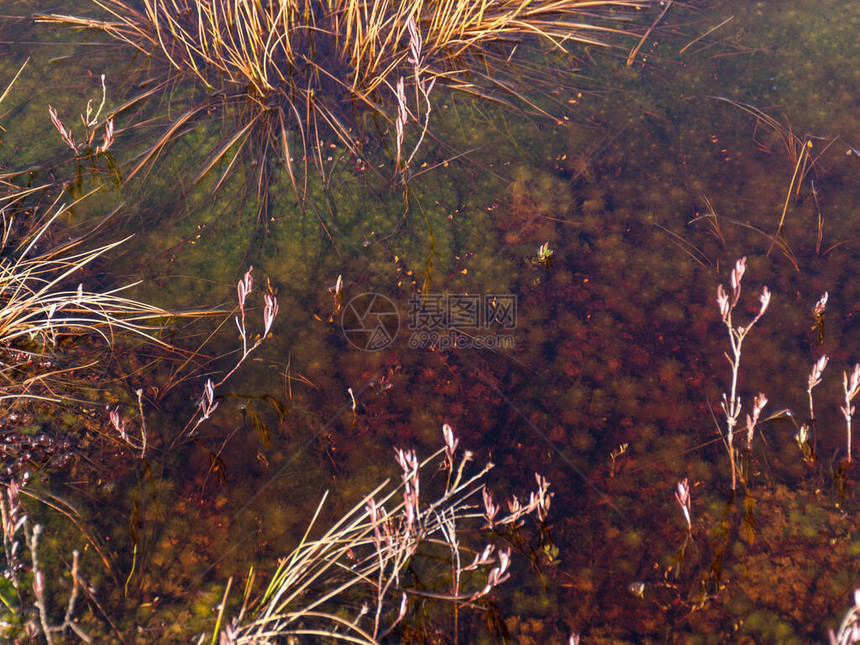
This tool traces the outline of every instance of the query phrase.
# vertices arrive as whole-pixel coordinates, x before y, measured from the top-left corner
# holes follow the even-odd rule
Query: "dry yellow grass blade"
[[[3,228],[0,269],[0,352],[7,367],[0,371],[0,400],[36,400],[57,402],[76,387],[75,376],[93,367],[90,360],[99,343],[111,352],[120,339],[136,338],[174,353],[176,348],[160,339],[159,332],[164,324],[175,319],[211,315],[215,311],[193,311],[173,312],[126,297],[123,293],[140,283],[134,283],[110,290],[93,290],[85,288],[88,266],[125,243],[129,238],[89,248],[86,244],[90,234],[57,244],[51,241],[50,229],[65,215],[89,195],[85,195],[71,203],[60,204],[63,194],[43,209],[38,200],[51,186],[20,190],[5,185],[0,200],[0,216]],[[24,370],[17,368],[21,356],[44,354],[64,360],[61,339],[81,338],[89,349],[88,359],[56,368],[54,358]]]
[[[267,150],[282,150],[280,125],[301,133],[307,150],[315,150],[333,134],[355,153],[360,148],[362,115],[370,113],[394,126],[404,110],[403,97],[415,104],[406,109],[425,134],[425,98],[421,91],[433,81],[480,96],[498,94],[531,111],[542,112],[516,85],[512,57],[527,42],[563,51],[576,42],[591,46],[609,45],[608,39],[630,33],[632,12],[650,6],[651,0],[494,0],[273,0],[269,2],[229,0],[143,0],[140,9],[122,0],[92,0],[107,17],[98,19],[61,15],[39,15],[38,20],[98,30],[164,62],[176,74],[169,83],[196,78],[205,89],[198,105],[189,105],[127,176],[137,174],[193,118],[213,107],[240,106],[239,122],[228,140],[240,138],[251,120],[273,136]],[[323,156],[310,152],[318,171],[325,173]],[[405,84],[405,93],[394,92],[401,79]],[[211,162],[198,177],[212,169]],[[254,108],[260,118],[249,116]]]
[[[258,94],[288,93],[305,85],[295,68],[305,61],[336,74],[356,92],[366,94],[369,87],[378,87],[392,70],[408,63],[409,49],[407,26],[413,20],[421,33],[431,73],[449,72],[454,58],[495,41],[513,42],[535,35],[555,45],[577,40],[589,44],[603,44],[598,34],[623,33],[610,26],[611,11],[647,7],[648,0],[455,0],[391,2],[380,0],[279,1],[267,3],[226,0],[144,0],[142,12],[121,0],[92,0],[114,20],[107,21],[64,15],[38,15],[37,20],[98,29],[147,53],[159,52],[175,70],[185,70],[212,85],[211,74],[222,74],[233,83],[245,84]]]

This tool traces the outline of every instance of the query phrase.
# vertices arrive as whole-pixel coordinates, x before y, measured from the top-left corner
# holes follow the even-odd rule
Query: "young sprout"
[[[342,275],[339,275],[334,285],[328,288],[329,293],[333,294],[335,306],[334,314],[340,311],[343,305],[343,279]]]
[[[616,462],[617,458],[626,453],[629,446],[628,442],[621,444],[610,452],[611,465],[610,470],[610,477],[614,477],[616,466]]]
[[[268,292],[264,294],[263,327],[263,332],[249,347],[245,316],[246,312],[245,306],[247,298],[253,288],[252,265],[237,284],[237,297],[239,313],[234,319],[242,341],[242,355],[228,373],[216,383],[211,379],[207,379],[202,397],[198,402],[200,416],[190,428],[187,432],[187,436],[193,436],[198,426],[203,422],[209,419],[219,404],[215,395],[215,389],[224,384],[239,368],[246,360],[250,354],[258,348],[268,336],[272,328],[279,309],[278,301],[269,285]]]
[[[761,412],[767,403],[768,401],[764,393],[760,393],[754,398],[753,411],[752,416],[748,414],[746,415],[747,427],[747,447],[750,451],[754,433],[754,429],[759,419]]]
[[[70,129],[66,128],[55,109],[49,105],[48,112],[52,122],[64,143],[79,157],[93,153],[92,147],[100,117],[106,101],[106,94],[105,75],[101,74],[102,100],[97,110],[93,114],[92,100],[88,101],[86,108],[86,115],[80,115],[85,128],[85,136],[83,141],[76,142]],[[94,155],[103,154],[107,152],[114,142],[114,128],[113,119],[108,119],[104,124],[103,140],[101,144],[94,149]]]
[[[852,417],[855,411],[852,401],[860,391],[860,364],[856,364],[850,378],[847,372],[843,372],[843,388],[845,396],[845,405],[840,408],[845,419],[847,428],[847,461],[850,463],[852,459],[851,441],[852,425]]]
[[[335,317],[341,310],[343,306],[343,279],[342,275],[339,275],[334,285],[328,287],[328,292],[333,296],[334,304],[334,308],[328,319],[329,324],[333,322]]]
[[[828,292],[824,292],[813,308],[812,313],[815,324],[813,325],[812,330],[817,332],[817,344],[821,344],[824,339],[824,316],[827,302],[829,296]]]
[[[547,269],[552,268],[552,258],[554,251],[549,248],[548,243],[544,243],[538,248],[537,253],[537,263],[543,264]]]
[[[814,411],[812,391],[815,387],[821,383],[821,376],[828,363],[829,359],[827,355],[822,355],[813,365],[812,369],[808,377],[808,385],[807,389],[810,415],[810,420],[814,420]]]
[[[677,489],[675,493],[675,498],[681,507],[687,526],[688,532],[692,530],[691,519],[691,500],[689,483],[687,478],[677,483]]]
[[[204,393],[198,404],[202,414],[202,420],[208,419],[219,405],[221,401],[216,401],[215,398],[214,391],[215,387],[211,379],[208,379],[204,387]]]
[[[802,447],[807,444],[809,436],[808,433],[808,427],[806,424],[802,424],[795,435],[795,439],[800,446]]]
[[[810,465],[814,465],[815,461],[815,453],[809,441],[809,426],[806,424],[802,424],[795,435],[795,439],[800,449],[805,462]]]

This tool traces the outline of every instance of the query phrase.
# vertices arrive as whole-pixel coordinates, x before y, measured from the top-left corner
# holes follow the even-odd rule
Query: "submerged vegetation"
[[[54,583],[46,578],[39,544],[45,527],[29,515],[22,500],[26,496],[46,504],[71,518],[76,510],[66,503],[27,489],[33,476],[32,463],[41,459],[43,473],[71,462],[70,440],[32,432],[33,402],[52,413],[73,401],[79,406],[97,402],[78,399],[93,379],[102,378],[96,344],[103,344],[103,358],[131,336],[153,345],[167,346],[158,336],[158,325],[175,314],[121,295],[134,285],[101,291],[85,288],[82,280],[95,279],[90,267],[126,240],[92,246],[96,228],[74,236],[56,235],[57,222],[70,215],[86,196],[65,204],[66,191],[52,183],[34,186],[17,184],[29,172],[0,175],[0,348],[0,405],[2,433],[0,513],[3,543],[3,577],[0,581],[0,599],[2,603],[0,637],[17,642],[43,640],[50,645],[69,631],[88,643],[91,639],[75,622],[76,603],[87,593],[79,574],[80,552],[76,549],[60,557],[72,556],[68,569],[71,584],[55,623],[51,600],[59,599]],[[74,147],[71,136],[58,124],[65,141]],[[143,434],[141,459],[145,452],[146,438]],[[100,155],[109,147],[107,136]],[[51,119],[58,123],[55,111],[51,110]]]
[[[806,0],[771,16],[748,0],[675,2],[306,2],[202,0],[79,0],[40,21],[85,29],[85,46],[67,29],[35,27],[23,92],[10,92],[3,136],[3,315],[0,319],[0,512],[3,522],[0,639],[113,642],[415,642],[617,643],[778,642],[852,642],[858,633],[856,402],[860,394],[856,213],[858,190],[854,61],[847,48],[860,28],[859,8],[833,0]],[[401,325],[378,345],[353,347],[345,329],[366,333],[394,314]],[[17,147],[22,133],[41,128],[59,155],[35,167],[39,145]],[[257,206],[266,210],[265,231],[246,222]],[[175,312],[216,312],[230,314],[176,321]],[[93,91],[101,92],[79,119],[71,117]],[[584,69],[577,90],[568,85],[575,63]],[[767,289],[741,295],[742,280]],[[305,221],[313,210],[328,237]]]
[[[163,2],[145,2],[142,13],[122,2],[97,3],[117,20],[110,22],[52,16],[41,19],[99,29],[169,63],[169,70],[150,96],[181,87],[190,76],[206,90],[127,174],[131,178],[197,115],[219,104],[238,106],[241,122],[197,177],[202,178],[233,148],[234,164],[242,147],[250,148],[260,168],[258,188],[266,192],[265,168],[275,156],[284,163],[299,194],[289,141],[299,133],[303,163],[312,160],[324,176],[323,138],[334,134],[354,157],[367,163],[365,127],[377,118],[376,130],[393,130],[394,166],[401,182],[408,182],[414,158],[428,132],[435,83],[492,99],[499,91],[518,97],[515,86],[502,79],[520,42],[529,37],[543,39],[563,53],[568,42],[603,44],[589,34],[615,32],[595,10],[644,7],[639,1],[589,3],[573,0],[561,3],[441,4],[322,4],[198,3],[182,8]],[[457,454],[458,441],[445,425],[446,448],[421,464],[413,451],[398,451],[403,483],[390,490],[378,486],[319,539],[309,539],[312,523],[299,547],[281,563],[260,599],[249,605],[254,575],[251,569],[240,614],[227,620],[228,583],[213,637],[226,642],[278,642],[285,637],[305,635],[377,643],[403,621],[412,605],[450,604],[455,632],[462,609],[483,607],[483,600],[510,576],[511,548],[499,546],[504,539],[524,550],[523,518],[535,513],[543,525],[551,500],[547,480],[537,475],[538,489],[526,503],[512,497],[506,514],[494,502],[482,481],[493,465],[468,475],[472,453]],[[102,98],[95,110],[91,100],[81,118],[85,131],[78,139],[53,106],[48,107],[50,121],[77,163],[76,180],[63,186],[17,187],[14,173],[3,180],[3,308],[0,323],[0,350],[8,361],[2,398],[9,422],[16,423],[15,405],[29,399],[58,404],[66,400],[57,382],[89,367],[68,355],[69,367],[52,369],[73,337],[101,336],[109,349],[128,332],[167,348],[157,329],[144,323],[171,318],[172,313],[120,296],[121,288],[99,292],[66,285],[129,238],[82,251],[87,239],[97,237],[106,220],[65,242],[51,243],[52,225],[70,218],[89,195],[82,192],[87,169],[101,189],[101,159],[118,190],[124,181],[109,150],[114,146],[114,115],[143,98],[137,95],[102,119],[107,96],[105,76],[101,74]],[[40,541],[46,526],[32,517],[22,499],[51,500],[31,488],[30,454],[23,453],[17,469],[6,468],[2,506],[6,577],[12,588],[2,590],[4,637],[53,640],[71,633],[90,642],[91,617],[85,611],[84,628],[75,619],[81,594],[102,613],[101,604],[80,574],[80,550],[72,550],[71,587],[62,610],[51,605],[60,597],[47,582]],[[137,389],[138,421],[128,423],[119,407],[107,409],[108,427],[95,433],[115,444],[154,489],[153,457],[196,437],[227,395],[219,390],[271,332],[279,304],[270,284],[266,289],[263,334],[252,338],[246,326],[246,301],[253,284],[250,268],[238,285],[238,314],[235,318],[242,344],[241,356],[218,382],[208,377],[196,409],[177,436],[148,435],[144,398],[157,405],[161,396]],[[140,482],[130,525],[133,550],[124,596],[135,571],[139,548],[146,548],[138,532]],[[461,535],[465,529],[491,531],[494,541],[472,550]],[[99,538],[84,534],[87,549],[93,548],[117,583],[114,567]],[[437,459],[440,467],[419,494],[419,470]],[[209,450],[211,469],[224,480],[222,454],[229,438],[217,452]],[[77,511],[59,500],[47,502],[77,526]],[[260,416],[248,409],[260,439],[268,446],[270,434]],[[450,561],[450,576],[437,576],[432,561],[441,556]],[[57,200],[43,210],[40,202],[53,188]],[[406,128],[417,122],[418,135],[408,144]],[[31,375],[23,368],[41,355],[45,356]],[[149,386],[152,391],[171,388],[175,371],[162,386]],[[430,621],[419,630],[427,635],[440,628]],[[360,608],[356,616],[343,612],[348,603]],[[428,504],[426,494],[435,487],[437,498]],[[279,417],[289,411],[278,402]],[[6,437],[6,456],[13,440]]]

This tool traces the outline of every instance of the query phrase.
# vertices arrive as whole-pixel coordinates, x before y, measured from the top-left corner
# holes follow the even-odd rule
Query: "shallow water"
[[[80,463],[45,475],[44,487],[73,504],[110,567],[91,554],[87,572],[104,607],[128,641],[168,642],[210,629],[228,576],[242,579],[251,564],[265,573],[298,542],[324,490],[331,490],[326,518],[337,518],[383,478],[398,476],[392,449],[407,446],[427,455],[441,446],[441,425],[449,422],[478,462],[494,461],[490,487],[502,494],[528,492],[538,471],[553,483],[548,546],[529,528],[510,580],[492,595],[505,628],[488,631],[480,617],[460,619],[460,640],[491,643],[506,629],[514,643],[561,642],[578,632],[585,642],[822,642],[850,605],[857,585],[856,467],[839,470],[845,451],[841,374],[859,360],[856,277],[860,158],[845,151],[860,147],[856,34],[860,28],[860,6],[818,1],[781,6],[747,2],[674,4],[629,68],[625,52],[590,52],[582,61],[578,84],[545,101],[559,121],[524,115],[455,94],[438,93],[432,141],[418,155],[429,169],[412,180],[408,194],[381,186],[344,159],[317,209],[300,209],[282,172],[269,188],[270,202],[264,220],[240,172],[213,193],[214,177],[192,185],[228,123],[216,115],[196,125],[139,177],[82,205],[73,224],[91,221],[123,203],[106,236],[135,235],[102,269],[104,287],[144,279],[134,296],[166,308],[233,307],[235,283],[252,264],[258,288],[269,281],[281,304],[273,334],[219,391],[221,406],[192,441],[178,441],[206,381],[199,373],[164,395],[174,363],[163,362],[138,377],[125,364],[104,394],[134,415],[134,388],[144,387],[152,450],[145,464],[113,450],[108,440],[80,439]],[[144,75],[129,51],[117,46],[79,46],[79,35],[5,18],[3,78],[11,78],[24,56],[33,59],[5,104],[3,163],[15,169],[37,163],[60,177],[75,171],[63,158],[46,112],[48,102],[70,116],[99,93],[98,75],[107,74],[110,101]],[[795,442],[795,422],[784,414],[758,426],[748,487],[730,494],[729,463],[716,426],[725,427],[719,398],[729,385],[728,340],[714,296],[740,256],[749,258],[738,315],[743,324],[756,314],[761,285],[769,285],[774,299],[744,345],[739,389],[746,413],[759,390],[770,399],[764,417],[789,408],[799,421],[807,417],[807,373],[822,352],[832,359],[815,397],[818,463],[808,466]],[[118,163],[125,170],[166,123],[165,103],[118,116]],[[788,148],[763,115],[810,144],[815,166],[798,186],[792,183],[800,147]],[[394,339],[354,331],[370,299],[373,293],[383,327]],[[419,289],[447,312],[463,314],[456,326],[418,315]],[[174,338],[191,351],[218,323],[179,324]],[[206,348],[208,356],[236,350],[239,343],[229,318]],[[684,477],[693,487],[690,539],[674,491]],[[454,622],[435,617],[423,640],[454,641]],[[811,309],[825,290],[831,294],[821,339]],[[429,347],[436,338],[451,340],[454,326],[469,347]],[[223,377],[235,362],[235,353],[204,366]],[[468,318],[491,302],[505,321]],[[248,320],[253,334],[261,332],[259,292]],[[328,289],[343,275],[343,311]],[[536,257],[545,242],[553,252],[550,266]],[[70,529],[47,513],[53,536]],[[56,10],[25,2],[14,13]],[[422,640],[419,617],[404,637]],[[108,629],[90,608],[89,629]]]

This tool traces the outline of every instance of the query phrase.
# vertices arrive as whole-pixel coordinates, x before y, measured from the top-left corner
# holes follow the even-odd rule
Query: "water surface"
[[[326,517],[335,518],[384,478],[397,475],[393,448],[408,447],[427,455],[441,445],[441,425],[449,422],[478,462],[494,461],[490,485],[501,494],[529,491],[536,471],[549,478],[555,492],[547,536],[528,528],[511,580],[492,595],[504,627],[488,630],[479,616],[458,622],[462,641],[562,642],[579,632],[585,642],[822,642],[850,605],[857,579],[856,466],[846,467],[841,375],[860,359],[856,324],[858,172],[858,117],[856,37],[860,8],[842,2],[754,3],[675,3],[628,68],[625,52],[584,52],[577,83],[544,100],[555,121],[439,91],[431,141],[418,154],[427,171],[412,180],[408,195],[380,184],[344,157],[314,209],[300,207],[284,173],[275,174],[262,220],[247,167],[213,193],[215,176],[192,185],[228,119],[205,118],[121,191],[106,190],[79,211],[84,222],[123,204],[107,235],[135,237],[103,267],[105,286],[144,279],[134,296],[166,308],[233,307],[235,283],[251,264],[260,287],[268,280],[281,304],[273,334],[219,391],[221,406],[192,441],[178,441],[207,377],[198,373],[165,396],[157,390],[173,370],[166,362],[138,378],[126,367],[105,394],[134,413],[136,387],[144,387],[152,450],[147,465],[80,438],[81,464],[45,475],[45,486],[74,504],[110,562],[109,570],[94,556],[88,564],[97,595],[127,641],[170,642],[210,629],[227,577],[242,579],[251,564],[265,573],[297,543],[324,490],[331,490]],[[33,59],[5,105],[3,164],[63,176],[74,171],[47,119],[47,103],[72,116],[99,90],[98,75],[106,73],[113,103],[143,74],[131,51],[115,45],[80,44],[79,35],[5,18],[3,69],[9,79],[25,56]],[[760,390],[770,399],[766,414],[790,409],[799,422],[807,417],[807,373],[822,352],[832,359],[816,395],[817,464],[806,465],[794,439],[796,424],[785,415],[758,426],[747,485],[731,494],[728,460],[717,427],[725,427],[719,401],[729,385],[728,338],[716,305],[716,289],[742,255],[749,261],[738,319],[754,317],[762,284],[773,290],[773,301],[744,346],[739,390],[746,410]],[[329,290],[342,275],[344,305],[365,293],[386,297],[399,317],[399,334],[372,346],[353,333]],[[120,115],[117,158],[125,170],[165,124],[167,99]],[[418,292],[450,312],[501,301],[517,304],[505,322],[467,319],[435,327],[416,313]],[[798,185],[791,182],[802,147],[784,145],[787,132],[810,144],[814,166]],[[175,330],[181,346],[192,350],[218,323],[203,321]],[[684,477],[692,486],[692,530],[689,537],[673,492]],[[235,350],[239,342],[229,320],[206,348],[208,356]],[[831,294],[822,339],[810,310],[825,290]],[[453,622],[437,616],[425,639],[455,640]],[[224,375],[236,360],[228,354],[202,369]],[[469,347],[431,346],[454,329]],[[23,3],[13,13],[56,10],[38,3]],[[537,259],[543,243],[553,251],[550,264]],[[250,328],[260,333],[259,308],[249,314]],[[91,608],[90,629],[107,629]],[[406,636],[421,640],[418,618]],[[54,518],[53,534],[71,529]]]

